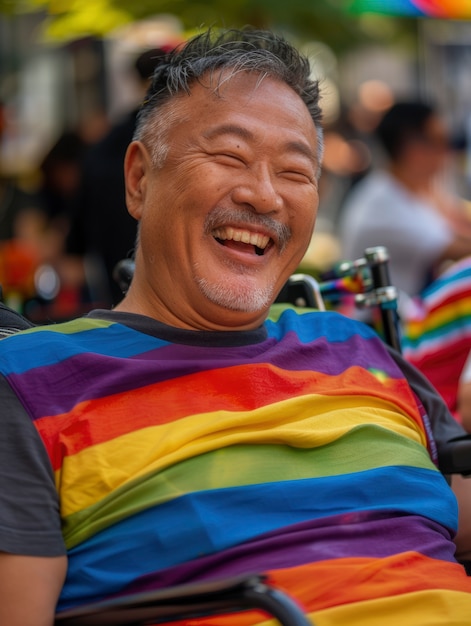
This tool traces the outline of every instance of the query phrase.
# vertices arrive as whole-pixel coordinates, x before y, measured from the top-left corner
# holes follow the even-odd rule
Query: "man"
[[[322,151],[318,85],[310,77],[310,66],[287,42],[269,33],[248,30],[198,35],[156,71],[125,160],[128,209],[139,224],[135,274],[126,296],[114,311],[97,311],[70,323],[23,332],[3,340],[0,353],[2,420],[0,539],[0,622],[17,626],[51,626],[57,600],[58,611],[110,596],[251,572],[267,572],[272,582],[294,595],[317,624],[361,624],[394,620],[404,624],[468,624],[471,613],[471,584],[454,557],[457,508],[453,494],[434,463],[436,445],[429,432],[427,410],[435,425],[449,419],[441,401],[416,372],[391,353],[368,327],[333,313],[283,312],[278,321],[266,318],[276,295],[300,261],[310,241],[318,203],[317,185]],[[266,620],[254,612],[245,624]]]
[[[417,296],[439,271],[444,261],[457,260],[471,253],[470,223],[465,217],[464,202],[441,190],[439,178],[443,173],[450,154],[450,142],[445,124],[433,106],[424,102],[407,101],[394,104],[385,114],[377,127],[376,136],[385,158],[384,167],[377,167],[353,188],[347,196],[342,209],[339,230],[341,239],[342,255],[346,258],[359,258],[368,246],[383,245],[387,247],[390,255],[391,280],[406,298]]]

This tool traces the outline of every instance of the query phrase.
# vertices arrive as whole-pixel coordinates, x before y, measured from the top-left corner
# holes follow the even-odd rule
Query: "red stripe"
[[[166,424],[189,416],[222,410],[233,411],[247,411],[295,397],[312,394],[341,396],[363,395],[376,396],[400,408],[421,425],[414,399],[405,381],[400,379],[389,379],[383,382],[361,367],[353,367],[338,376],[302,371],[288,371],[263,364],[255,364],[203,372],[98,399],[80,403],[70,413],[37,419],[36,425],[47,448],[55,470],[60,467],[64,456],[75,454],[86,448],[150,426]],[[67,438],[67,447],[63,443]]]

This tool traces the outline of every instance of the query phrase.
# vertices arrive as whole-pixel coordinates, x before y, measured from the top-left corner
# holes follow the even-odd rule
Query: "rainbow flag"
[[[459,378],[471,348],[471,257],[454,264],[431,284],[414,302],[415,306],[402,316],[402,347],[405,358],[422,371],[443,397],[449,409],[459,421],[459,415],[457,409],[457,394]]]
[[[435,464],[424,411],[379,337],[369,328],[334,312],[299,314],[290,308],[251,332],[214,333],[171,329],[146,318],[111,312],[22,333],[1,341],[0,369],[30,415],[48,453],[60,497],[63,532],[69,555],[68,576],[58,605],[60,610],[99,600],[181,584],[257,572],[266,572],[270,581],[296,598],[317,626],[350,625],[468,626],[471,613],[471,581],[454,558],[457,509],[455,498]],[[253,610],[243,615],[203,619],[203,624],[269,624],[266,616]]]
[[[428,17],[442,19],[471,19],[471,0],[354,0],[348,4],[349,10],[353,13],[365,13],[369,12],[395,15],[402,15],[416,17]]]

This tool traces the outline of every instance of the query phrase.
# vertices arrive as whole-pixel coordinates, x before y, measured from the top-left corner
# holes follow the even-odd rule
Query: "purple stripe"
[[[273,338],[252,346],[223,348],[170,345],[130,358],[109,357],[96,354],[91,358],[89,354],[82,353],[60,363],[41,368],[36,368],[22,374],[13,374],[8,378],[16,390],[25,397],[35,398],[29,412],[34,418],[68,412],[77,403],[127,391],[194,373],[210,370],[215,367],[219,369],[247,364],[269,363],[289,371],[312,370],[314,361],[318,372],[335,376],[354,364],[364,368],[379,368],[395,378],[402,377],[400,370],[388,356],[379,340],[369,340],[365,347],[365,340],[355,335],[335,348],[335,358],[332,358],[332,346],[323,338],[316,340],[315,345],[300,343],[294,333],[288,333],[279,344]]]
[[[313,363],[317,372],[328,375],[336,376],[353,366],[357,366],[367,369],[378,369],[384,372],[391,378],[403,378],[403,374],[386,350],[381,340],[376,337],[369,339],[363,338],[359,335],[354,335],[342,342],[332,342],[323,336],[308,344],[300,342],[294,333],[288,333],[281,342],[273,346],[269,353],[269,362],[287,370],[294,371],[313,370]]]
[[[281,535],[279,530],[264,535],[254,541],[202,558],[141,577],[122,591],[118,596],[192,582],[197,582],[242,574],[259,573],[337,558],[360,557],[382,558],[408,551],[420,552],[424,556],[453,563],[455,548],[450,535],[442,526],[419,516],[388,517],[372,520],[369,513],[354,513],[349,515],[330,517],[322,520],[305,522],[285,528]],[[373,516],[379,518],[376,511]]]

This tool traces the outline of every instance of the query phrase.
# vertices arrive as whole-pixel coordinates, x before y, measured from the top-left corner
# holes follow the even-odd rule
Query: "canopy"
[[[443,19],[471,19],[471,0],[352,0],[350,10],[354,13],[364,13],[369,12],[396,15],[403,15],[417,17],[429,17]]]

